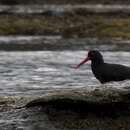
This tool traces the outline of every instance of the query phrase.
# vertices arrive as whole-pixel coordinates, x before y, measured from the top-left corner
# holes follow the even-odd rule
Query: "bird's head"
[[[95,50],[90,50],[87,55],[88,56],[75,67],[78,68],[85,63],[90,60],[94,63],[103,63],[104,61],[103,62],[103,57],[99,51]]]

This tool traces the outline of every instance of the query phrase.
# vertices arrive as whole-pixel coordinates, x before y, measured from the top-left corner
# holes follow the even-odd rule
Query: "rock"
[[[128,88],[118,88],[108,87],[106,88],[101,86],[101,88],[97,88],[89,90],[88,90],[87,86],[86,88],[82,88],[74,89],[76,88],[70,89],[63,89],[56,91],[53,92],[46,95],[41,98],[40,98],[33,100],[26,104],[26,108],[34,107],[39,106],[51,108],[69,110],[67,109],[80,112],[91,111],[108,111],[112,110],[113,111],[124,110],[129,109],[130,105],[130,89]]]

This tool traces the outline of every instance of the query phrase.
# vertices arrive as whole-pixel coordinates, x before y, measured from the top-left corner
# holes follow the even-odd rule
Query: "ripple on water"
[[[89,63],[75,70],[74,67],[75,66],[85,57],[86,57],[87,52],[85,51],[42,51],[34,52],[36,53],[29,51],[31,52],[0,52],[0,67],[1,71],[0,78],[1,82],[0,83],[0,88],[1,90],[0,95],[6,94],[7,95],[21,95],[25,96],[28,95],[32,95],[44,92],[44,90],[50,90],[53,88],[58,88],[87,87],[91,86],[100,85],[100,84],[93,75],[91,71],[90,61]],[[118,63],[130,66],[130,53],[128,52],[103,52],[104,57],[106,62],[114,63]],[[112,82],[113,86],[119,87],[123,86],[127,86],[130,84],[126,82],[128,81],[125,81],[117,83],[113,83]]]
[[[39,72],[45,72],[52,71],[56,71],[58,70],[54,68],[44,67],[45,68],[41,67],[39,68],[38,68],[34,71]]]

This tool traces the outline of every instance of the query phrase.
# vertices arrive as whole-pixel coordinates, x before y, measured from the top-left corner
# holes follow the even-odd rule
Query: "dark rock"
[[[27,108],[39,106],[57,109],[58,110],[69,110],[79,112],[109,112],[109,113],[113,112],[117,111],[116,112],[128,110],[130,106],[130,95],[129,90],[124,88],[122,89],[113,88],[109,87],[111,88],[97,88],[93,90],[89,90],[86,88],[75,89],[67,90],[62,90],[56,91],[47,95],[42,97],[43,98],[36,99],[26,104],[26,106]]]

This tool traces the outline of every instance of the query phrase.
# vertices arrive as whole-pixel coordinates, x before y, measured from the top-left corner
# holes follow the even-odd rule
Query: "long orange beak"
[[[75,68],[77,69],[78,68],[85,63],[90,60],[90,57],[88,57],[86,58],[78,64]]]

